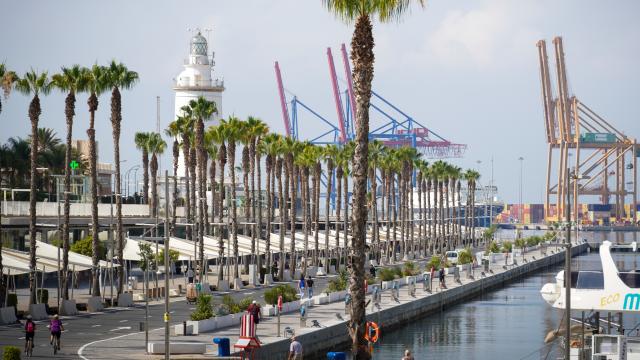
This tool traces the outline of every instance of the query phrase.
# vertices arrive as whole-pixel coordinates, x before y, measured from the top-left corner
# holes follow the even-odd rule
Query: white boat
[[[580,271],[572,272],[571,291],[571,309],[581,311],[622,312],[640,312],[640,271],[636,270],[629,272],[619,272],[611,256],[612,242],[604,241],[600,248],[600,257],[603,271]],[[556,282],[545,284],[540,291],[543,299],[556,308],[564,309],[565,296],[564,271],[560,271],[556,277]]]

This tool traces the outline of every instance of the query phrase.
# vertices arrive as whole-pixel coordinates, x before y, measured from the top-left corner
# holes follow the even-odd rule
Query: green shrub
[[[470,248],[465,248],[458,253],[458,264],[462,265],[472,263],[473,261],[473,256]]]
[[[38,303],[44,304],[48,304],[49,294],[47,289],[38,289],[37,292],[37,297]]]
[[[250,305],[251,305],[254,300],[254,298],[250,297],[244,297],[238,304],[238,305],[241,311],[246,311]]]
[[[4,347],[3,356],[3,360],[20,360],[21,358],[21,351],[18,347],[10,346],[6,346]]]
[[[17,294],[11,293],[7,295],[7,307],[13,306],[17,308],[18,301]]]
[[[232,296],[228,295],[224,295],[222,299],[222,304],[226,306],[229,310],[230,313],[238,313],[243,311],[238,303],[236,303]]]
[[[283,302],[289,302],[293,301],[297,299],[297,292],[295,288],[288,284],[279,285],[264,292],[265,303],[272,305],[276,305],[278,300],[278,296],[283,296]]]
[[[487,255],[490,253],[500,253],[500,248],[497,242],[495,241],[491,241],[488,245],[486,251],[485,250],[485,255]]]
[[[382,281],[391,281],[395,279],[395,273],[392,269],[388,268],[383,268],[378,270],[378,278]]]
[[[434,270],[439,270],[441,263],[441,258],[435,255],[433,256],[432,256],[430,260],[427,264],[427,270],[430,270],[433,266]]]
[[[402,277],[403,275],[402,269],[401,268],[396,266],[392,268],[393,272],[396,277]]]
[[[532,247],[537,245],[541,242],[541,238],[537,236],[532,236],[526,239],[527,242],[527,246]]]
[[[513,243],[511,241],[505,240],[502,244],[502,248],[503,252],[511,252],[513,247]]]
[[[173,263],[177,262],[179,257],[179,253],[177,250],[169,249],[169,258],[170,264]],[[158,254],[158,263],[163,265],[164,263],[164,249],[161,249]]]
[[[326,293],[336,292],[346,290],[348,285],[348,272],[345,270],[341,270],[337,277],[330,280],[329,281],[324,291]]]
[[[542,237],[543,241],[547,242],[551,241],[555,239],[557,235],[555,231],[552,230],[545,233]]]
[[[87,236],[85,238],[75,242],[70,246],[70,251],[82,254],[83,255],[91,257],[93,254],[92,236]],[[106,248],[102,242],[98,242],[98,258],[102,260],[106,260]]]
[[[212,308],[211,303],[212,296],[204,294],[200,294],[197,299],[196,309],[191,313],[190,318],[194,321],[198,321],[208,319],[214,316]]]
[[[517,248],[522,249],[524,249],[526,247],[527,243],[525,239],[521,238],[514,240],[514,244]]]
[[[419,272],[417,267],[415,263],[411,261],[407,261],[406,263],[405,261],[404,267],[402,272],[403,274],[403,276],[413,276],[417,274]]]

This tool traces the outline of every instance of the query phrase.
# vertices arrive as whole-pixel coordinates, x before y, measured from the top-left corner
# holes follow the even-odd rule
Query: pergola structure
[[[569,93],[562,38],[557,36],[553,41],[555,57],[557,97],[554,94],[547,54],[546,41],[540,40],[537,44],[539,57],[545,125],[548,148],[545,207],[545,220],[550,221],[566,221],[566,206],[571,205],[573,212],[570,219],[577,219],[581,196],[599,197],[601,204],[611,204],[616,221],[621,221],[627,218],[625,212],[625,202],[627,197],[632,196],[629,217],[635,223],[637,207],[637,165],[638,145],[636,139],[624,134],[574,96]],[[625,170],[631,170],[630,180],[625,177]],[[571,204],[566,204],[568,195],[572,196]]]

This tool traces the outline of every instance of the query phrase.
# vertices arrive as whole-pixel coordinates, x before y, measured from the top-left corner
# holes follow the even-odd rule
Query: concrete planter
[[[291,272],[287,269],[286,268],[283,272],[283,279],[280,281],[289,282],[292,280],[290,273]]]
[[[308,267],[306,272],[307,276],[315,277],[317,276],[318,268],[319,267],[314,266],[310,266]]]
[[[445,275],[453,274],[456,270],[455,271],[456,267],[455,266],[451,266],[453,267],[445,268]]]
[[[266,307],[261,307],[261,315],[267,317],[275,316],[277,315],[276,310],[276,306],[268,306],[270,307],[264,306]]]
[[[15,307],[11,306],[12,307],[8,307],[0,308],[0,323],[3,324],[12,324],[17,322],[16,312]]]
[[[383,290],[384,290],[392,288],[393,284],[393,281],[382,281],[382,282],[381,286]]]
[[[325,271],[325,268],[322,266],[318,267],[315,277],[316,276],[325,276],[327,275]]]
[[[472,264],[470,263],[468,264],[457,265],[459,271],[462,272],[470,272],[471,270]]]
[[[330,265],[329,268],[329,274],[334,274],[336,273],[336,269],[335,265]]]
[[[496,264],[494,263],[504,262],[504,255],[501,253],[491,253],[488,255],[491,263]]]
[[[346,289],[342,291],[334,292],[329,294],[330,302],[334,302],[343,300],[345,297],[347,293]]]
[[[318,305],[326,304],[330,303],[330,296],[322,295],[320,295],[313,298],[315,304]]]
[[[297,311],[299,308],[300,310],[301,302],[300,300],[296,300],[294,301],[288,302],[283,304],[283,313]]]
[[[417,283],[417,279],[416,276],[406,276],[404,279],[404,284],[409,285],[411,283],[415,284]]]

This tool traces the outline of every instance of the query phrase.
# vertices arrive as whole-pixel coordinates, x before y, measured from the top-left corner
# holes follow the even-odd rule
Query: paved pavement
[[[65,330],[62,335],[62,350],[56,358],[78,359],[78,349],[89,342],[135,333],[139,331],[140,322],[144,322],[145,313],[143,304],[137,303],[134,308],[112,308],[99,313],[82,313],[78,316],[68,317],[61,317]],[[53,349],[49,343],[47,326],[49,321],[38,321],[33,355],[34,359],[43,358],[50,358],[53,354]],[[0,326],[0,348],[8,345],[19,346],[22,350],[24,347],[24,334],[22,324]],[[183,297],[171,298],[171,308],[172,324],[178,324],[187,319],[196,306],[187,304]],[[249,296],[263,304],[265,303],[263,295],[266,287],[246,288],[240,291],[218,292],[214,293],[214,302],[219,303],[223,295],[229,294],[237,301],[245,297]],[[163,329],[164,302],[151,302],[149,308],[149,328],[152,334],[158,333],[165,334],[162,330],[156,331],[152,329]],[[315,278],[316,282],[314,286],[317,291],[324,289],[330,277]],[[144,345],[140,348],[144,351]]]
[[[144,333],[134,333],[89,344],[82,349],[83,359],[156,359],[162,357],[144,355]],[[330,326],[346,322],[350,317],[344,313],[344,301],[339,301],[330,304],[313,306],[308,312],[307,326],[311,326],[312,320],[317,320],[322,327]],[[232,345],[238,340],[239,330],[239,325],[196,336],[171,336],[171,342],[194,342],[207,344],[207,357],[213,357],[218,347],[211,342],[214,337],[229,337]],[[257,333],[262,343],[266,344],[281,341],[289,341],[282,337],[277,337],[277,317],[264,318],[257,328]],[[422,290],[422,286],[417,286],[416,297],[411,297],[405,287],[401,289],[398,301],[393,300],[389,291],[384,291],[380,309],[387,309],[410,301],[429,296],[433,294]],[[281,315],[281,329],[288,326],[294,329],[297,334],[307,333],[318,329],[310,327],[301,328],[298,311]],[[454,282],[452,277],[448,276],[447,285],[449,290],[472,281],[463,274],[460,278],[461,284]],[[150,341],[160,342],[164,340],[164,332],[160,329],[150,333]],[[491,265],[491,270],[495,275],[504,271],[502,263]],[[539,259],[542,255],[539,250],[528,253],[525,257],[531,260],[533,256]],[[437,281],[433,281],[433,293],[441,290],[437,289]],[[370,314],[373,310],[371,304],[367,310]],[[479,276],[480,272],[477,268],[474,273]],[[519,263],[522,258],[518,257]],[[109,354],[107,358],[104,354]]]

